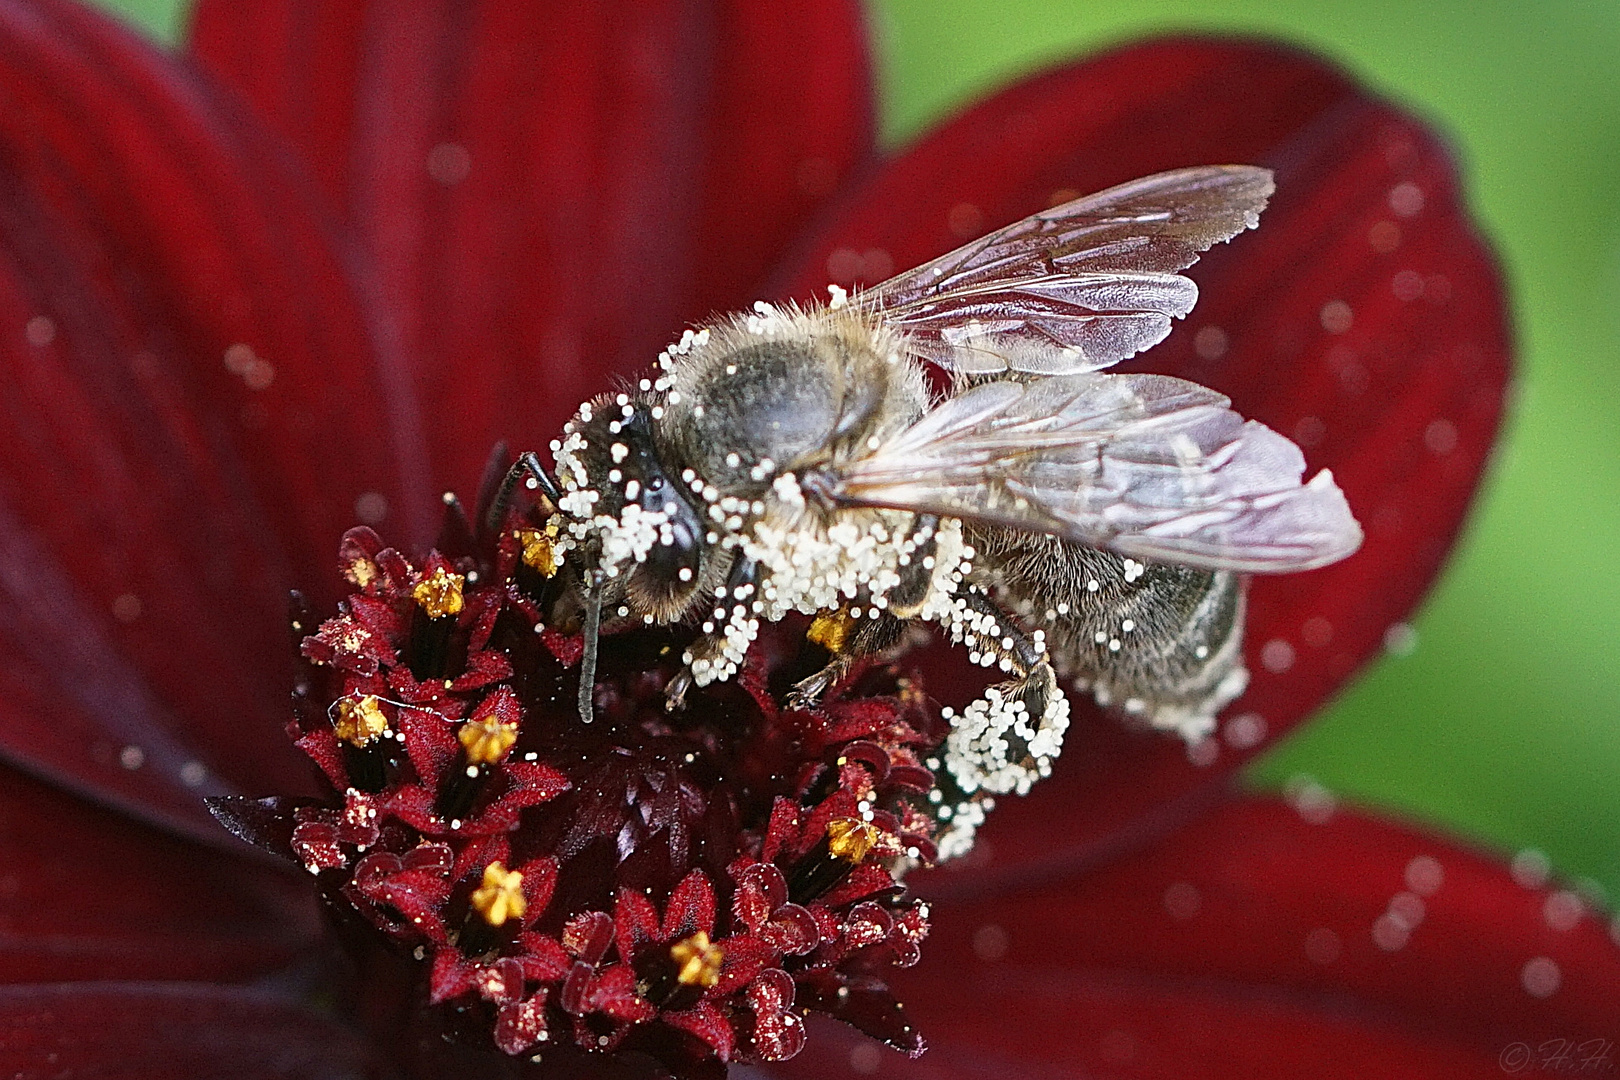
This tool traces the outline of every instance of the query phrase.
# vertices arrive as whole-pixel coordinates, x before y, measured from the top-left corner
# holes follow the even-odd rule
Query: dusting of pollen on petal
[[[509,919],[520,919],[525,913],[527,904],[521,889],[524,875],[517,871],[509,871],[497,860],[484,868],[481,885],[471,895],[472,908],[491,926],[500,927]]]
[[[463,607],[463,591],[464,579],[462,575],[450,572],[442,567],[436,567],[431,574],[423,578],[413,589],[412,597],[427,615],[436,619],[459,614]]]
[[[669,951],[671,960],[677,965],[676,979],[683,985],[707,988],[715,985],[718,981],[724,956],[723,950],[716,944],[712,943],[707,933],[701,930],[672,944]]]
[[[476,765],[491,765],[502,760],[518,738],[518,727],[515,723],[505,722],[492,715],[463,723],[458,731],[457,736],[469,763]]]
[[[389,724],[379,705],[379,699],[371,694],[358,698],[343,698],[337,704],[337,717],[332,728],[336,737],[356,747],[364,747],[387,731]]]

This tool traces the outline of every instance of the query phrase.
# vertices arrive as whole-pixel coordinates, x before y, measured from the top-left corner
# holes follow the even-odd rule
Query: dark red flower
[[[210,821],[200,797],[316,791],[282,734],[292,673],[282,613],[292,585],[327,613],[338,596],[329,553],[357,517],[418,554],[433,540],[443,490],[472,491],[491,443],[544,446],[578,402],[648,364],[675,330],[712,311],[886,274],[1062,197],[1189,163],[1248,162],[1276,169],[1279,192],[1260,229],[1199,264],[1200,308],[1139,366],[1214,385],[1332,469],[1368,530],[1362,553],[1336,567],[1254,585],[1248,654],[1254,682],[1200,753],[1081,710],[1056,777],[995,813],[973,858],[909,883],[934,900],[924,960],[892,981],[934,1049],[914,1063],[816,1022],[785,1072],[937,1075],[1478,1075],[1605,1065],[1620,977],[1615,950],[1572,894],[1522,887],[1490,860],[1302,797],[1299,808],[1226,795],[1230,770],[1309,714],[1379,648],[1438,572],[1492,444],[1507,374],[1507,333],[1495,268],[1466,220],[1446,151],[1417,123],[1307,56],[1252,43],[1171,40],[1124,49],[1005,90],[894,159],[873,149],[863,27],[851,4],[567,5],[427,0],[403,15],[364,0],[203,2],[191,60],[167,58],[66,0],[0,0],[0,358],[6,370],[0,492],[0,753],[4,753],[0,1064],[16,1075],[313,1076],[381,1074],[405,1061],[427,1076],[517,1073],[523,1061],[389,1028],[406,1003],[370,1000],[358,1017],[316,1007],[328,982],[307,882],[248,855]],[[431,973],[444,1001],[471,993],[495,1014],[494,1040],[516,1047],[543,1016],[527,971],[569,970],[545,992],[600,1006],[609,1041],[630,1030],[645,999],[601,960],[688,945],[701,966],[711,905],[696,878],[676,898],[609,897],[614,927],[569,927],[473,977],[448,960]],[[358,858],[342,888],[380,918],[442,918],[458,877],[433,838]],[[316,866],[368,835],[371,806],[358,796],[339,813],[306,806],[286,839]],[[766,869],[732,878],[761,949],[792,951],[802,920]],[[487,903],[541,909],[558,883],[545,852],[503,851]],[[488,822],[562,796],[558,770],[535,763],[465,819]],[[503,656],[473,640],[465,691],[501,725]],[[460,748],[400,723],[417,778],[440,778]],[[785,988],[765,978],[749,1003],[793,1042]],[[444,784],[390,793],[430,832]],[[727,1037],[696,1004],[685,1030],[712,1047]],[[425,672],[407,670],[390,687],[425,694]]]

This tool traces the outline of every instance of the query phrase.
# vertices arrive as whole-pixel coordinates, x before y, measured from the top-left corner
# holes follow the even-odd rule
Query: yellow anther
[[[523,562],[547,578],[554,576],[560,566],[554,542],[555,529],[549,526],[545,532],[535,529],[520,529],[514,534],[522,546],[521,558]]]
[[[813,621],[806,635],[808,640],[825,648],[835,654],[841,653],[856,621],[843,609],[821,613]]]
[[[502,761],[518,737],[518,726],[514,723],[504,722],[491,715],[463,723],[458,731],[458,738],[464,749],[468,762],[475,765],[489,765]]]
[[[372,559],[362,556],[353,560],[343,568],[343,576],[353,584],[362,589],[366,587],[379,576],[379,570],[376,564]]]
[[[834,818],[827,824],[828,850],[836,857],[853,864],[862,862],[878,841],[877,830],[870,824],[855,818]]]
[[[526,911],[526,900],[521,891],[523,876],[520,872],[506,870],[503,864],[497,861],[489,864],[483,871],[482,883],[471,895],[471,905],[490,926],[501,926],[510,918],[520,919]]]
[[[357,747],[363,747],[384,733],[388,728],[388,721],[379,706],[379,698],[368,695],[358,699],[350,698],[340,699],[337,704],[338,715],[333,728],[336,737]]]
[[[675,943],[670,948],[670,957],[677,966],[676,980],[683,985],[707,988],[714,985],[718,980],[723,959],[723,951],[719,946],[711,942],[707,932],[699,931]]]
[[[463,576],[448,572],[442,567],[436,567],[431,575],[422,579],[413,589],[412,596],[425,613],[435,619],[458,614],[463,608]]]

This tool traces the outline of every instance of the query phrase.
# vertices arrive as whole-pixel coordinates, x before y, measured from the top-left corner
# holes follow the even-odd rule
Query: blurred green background
[[[1193,29],[1261,33],[1312,47],[1440,127],[1459,152],[1476,211],[1502,255],[1515,302],[1522,347],[1521,382],[1505,442],[1453,563],[1416,621],[1418,647],[1408,656],[1386,658],[1327,713],[1272,753],[1252,772],[1254,782],[1275,787],[1306,773],[1339,795],[1454,829],[1505,851],[1539,850],[1561,874],[1620,899],[1620,4],[1613,0],[1379,0],[1335,5],[1306,0],[872,0],[886,143],[902,144],[959,105],[1037,68],[1146,33]],[[187,0],[97,0],[171,43],[183,36]]]

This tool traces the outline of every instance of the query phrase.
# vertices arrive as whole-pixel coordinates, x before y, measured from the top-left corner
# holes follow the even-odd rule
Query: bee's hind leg
[[[980,589],[964,584],[953,597],[960,621],[953,629],[973,652],[976,661],[987,666],[997,664],[1016,679],[992,687],[954,719],[947,745],[946,766],[966,792],[1023,793],[1037,780],[1049,774],[1069,722],[1068,700],[1060,689],[1040,631],[1026,633],[1015,619]]]

